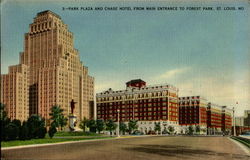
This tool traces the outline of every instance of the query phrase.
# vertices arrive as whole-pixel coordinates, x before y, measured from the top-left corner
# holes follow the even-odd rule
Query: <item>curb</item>
[[[245,145],[241,143],[236,140],[232,139],[231,137],[227,137],[228,139],[236,144],[249,156],[250,156],[250,151],[247,147],[246,145],[245,147]]]
[[[117,138],[108,138],[106,139],[95,139],[87,140],[71,141],[62,142],[52,143],[37,144],[25,145],[18,146],[8,147],[1,147],[1,151],[6,150],[18,149],[25,148],[38,147],[47,146],[58,145],[65,144],[76,143],[89,142],[98,141],[102,141],[115,139]]]
[[[50,146],[55,145],[70,144],[75,143],[92,142],[99,141],[114,140],[123,139],[132,138],[136,138],[151,137],[149,136],[123,136],[119,137],[114,137],[102,139],[93,139],[87,140],[71,141],[62,142],[52,143],[37,144],[25,145],[18,146],[8,147],[1,147],[1,151],[8,150],[17,149],[26,148],[37,147]]]

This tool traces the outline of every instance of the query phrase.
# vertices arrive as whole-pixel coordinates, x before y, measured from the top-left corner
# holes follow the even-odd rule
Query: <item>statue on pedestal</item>
[[[76,102],[74,102],[73,98],[70,103],[71,110],[71,114],[74,115],[73,111],[74,112]]]
[[[70,103],[71,111],[71,112],[69,116],[69,127],[70,131],[74,131],[76,126],[77,121],[77,117],[74,115],[74,111],[76,102],[74,102],[73,98]]]

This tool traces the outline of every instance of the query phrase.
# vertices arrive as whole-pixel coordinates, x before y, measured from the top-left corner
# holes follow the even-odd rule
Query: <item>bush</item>
[[[14,140],[18,138],[19,133],[19,129],[14,123],[10,123],[6,126],[5,131],[7,136],[7,140]]]
[[[21,121],[16,119],[15,119],[11,122],[14,124],[19,128],[21,128]]]
[[[39,129],[38,127],[37,134],[38,138],[45,138],[45,136],[47,132],[46,128],[44,127],[40,127]]]
[[[20,129],[19,135],[19,139],[21,140],[25,140],[29,139],[29,129],[27,124],[28,123],[24,121]]]
[[[43,134],[40,135],[40,132],[41,131],[38,131],[43,129],[40,129],[45,127],[45,120],[39,116],[37,115],[33,115],[28,119],[27,123],[29,130],[29,137],[32,138],[39,138],[39,134],[40,136]]]
[[[5,120],[1,120],[1,141],[3,141],[7,140],[7,137],[8,135],[6,130],[8,125],[10,124],[10,119],[6,118]]]
[[[49,128],[49,132],[47,133],[49,133],[49,137],[52,138],[57,131],[55,126],[53,125]]]

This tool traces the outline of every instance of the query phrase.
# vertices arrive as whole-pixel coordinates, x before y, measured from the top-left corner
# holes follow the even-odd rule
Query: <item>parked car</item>
[[[140,130],[137,130],[133,132],[132,135],[143,135],[145,133],[138,131]]]
[[[154,131],[149,131],[148,134],[151,135],[155,135],[157,133]]]

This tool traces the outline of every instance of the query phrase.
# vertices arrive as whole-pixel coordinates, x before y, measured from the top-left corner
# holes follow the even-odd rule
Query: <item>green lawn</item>
[[[4,147],[18,146],[23,145],[40,144],[50,143],[54,143],[70,141],[89,140],[92,139],[102,139],[113,138],[111,137],[85,137],[79,138],[77,137],[73,138],[75,137],[69,138],[70,137],[66,138],[57,138],[55,137],[51,139],[47,137],[43,139],[35,139],[22,141],[22,140],[9,141],[1,142],[1,146]]]
[[[245,145],[249,148],[250,148],[250,140],[245,138],[240,137],[236,137],[232,136],[231,138]]]
[[[78,131],[76,132],[71,132],[59,131],[54,135],[58,137],[65,136],[102,136],[102,134],[100,134],[89,132],[84,132],[86,133]]]

